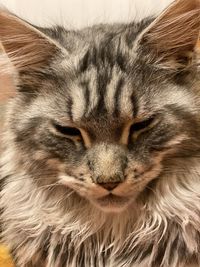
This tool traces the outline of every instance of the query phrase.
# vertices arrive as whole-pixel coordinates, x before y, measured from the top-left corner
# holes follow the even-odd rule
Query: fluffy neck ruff
[[[5,161],[1,170],[2,177],[6,177],[1,195],[1,206],[3,210],[2,218],[6,226],[3,233],[3,239],[11,249],[16,251],[16,256],[19,260],[19,266],[23,266],[37,255],[42,258],[41,251],[45,251],[49,266],[128,266],[139,266],[143,267],[150,266],[170,267],[177,266],[183,266],[193,259],[199,263],[198,257],[200,250],[200,210],[199,205],[200,193],[200,186],[199,181],[200,169],[197,162],[193,160],[193,167],[189,166],[174,174],[169,174],[160,178],[155,187],[143,200],[129,207],[125,212],[117,214],[106,214],[96,208],[91,204],[78,196],[73,192],[59,185],[52,187],[38,187],[26,173],[17,173],[12,170],[12,161],[7,161],[4,156]]]

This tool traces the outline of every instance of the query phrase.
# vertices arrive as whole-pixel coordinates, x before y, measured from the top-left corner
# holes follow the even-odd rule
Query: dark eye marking
[[[64,135],[65,135],[73,137],[81,137],[81,133],[79,129],[72,127],[62,126],[54,123],[54,126],[57,131],[58,132]]]
[[[131,126],[130,130],[130,134],[134,134],[132,133],[137,132],[146,128],[151,125],[154,121],[155,117],[151,117],[146,120],[139,122],[136,123]]]

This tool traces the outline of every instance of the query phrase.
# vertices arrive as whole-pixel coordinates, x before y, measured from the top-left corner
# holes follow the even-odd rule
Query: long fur
[[[15,67],[17,93],[15,98],[8,104],[4,129],[2,134],[0,164],[0,197],[2,240],[10,249],[17,266],[22,267],[144,267],[198,267],[200,263],[200,186],[199,179],[200,135],[199,69],[196,63],[196,44],[200,27],[199,18],[199,1],[193,0],[189,3],[185,0],[177,1],[155,20],[151,18],[138,23],[123,25],[100,25],[78,31],[68,31],[59,27],[52,29],[36,29],[13,15],[0,10],[0,35],[4,48]],[[99,181],[109,183],[116,180],[122,183],[112,192],[121,197],[131,197],[130,204],[123,208],[110,203],[112,208],[100,206],[97,201],[108,193]],[[81,138],[67,137],[54,126],[62,127],[75,127],[80,129]],[[137,132],[136,128],[141,121],[145,126]]]

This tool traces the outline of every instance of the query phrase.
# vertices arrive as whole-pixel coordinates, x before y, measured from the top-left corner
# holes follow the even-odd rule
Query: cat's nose
[[[100,186],[108,190],[109,191],[111,191],[117,187],[120,183],[121,182],[108,182],[106,183],[98,183]]]

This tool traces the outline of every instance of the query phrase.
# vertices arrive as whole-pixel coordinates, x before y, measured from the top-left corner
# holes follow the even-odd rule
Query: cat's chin
[[[127,209],[127,208],[130,204],[132,202],[130,198],[116,196],[114,195],[108,195],[101,198],[96,199],[91,201],[93,204],[101,210],[108,213],[118,213],[122,212]]]

